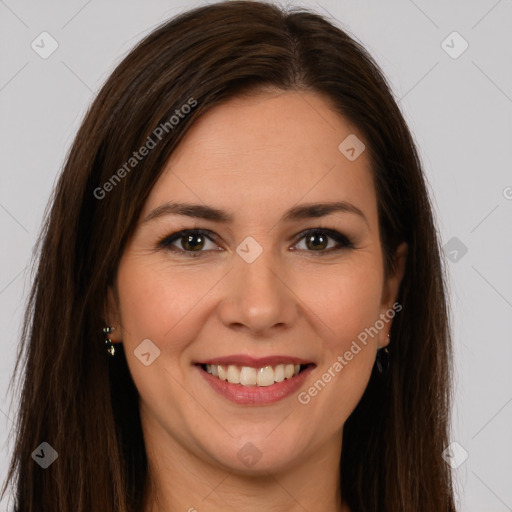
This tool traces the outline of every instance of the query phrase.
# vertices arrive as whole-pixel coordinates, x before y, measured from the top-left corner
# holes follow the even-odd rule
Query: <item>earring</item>
[[[389,367],[389,356],[390,352],[388,348],[389,344],[388,342],[388,346],[381,348],[377,349],[376,364],[379,375],[384,375],[388,373]],[[388,333],[388,339],[390,339],[390,335]]]
[[[108,327],[103,328],[103,332],[104,332],[106,336],[105,343],[107,348],[107,352],[113,357],[115,354],[115,349],[111,339],[109,338],[109,334],[113,332],[115,330],[114,327],[110,327],[106,326]]]

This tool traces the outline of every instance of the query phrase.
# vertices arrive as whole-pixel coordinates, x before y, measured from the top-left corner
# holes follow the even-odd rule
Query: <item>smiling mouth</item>
[[[313,364],[280,364],[273,366],[270,365],[258,368],[246,366],[230,365],[204,364],[198,365],[206,372],[212,376],[224,381],[246,387],[265,387],[294,378],[309,367],[314,366]]]

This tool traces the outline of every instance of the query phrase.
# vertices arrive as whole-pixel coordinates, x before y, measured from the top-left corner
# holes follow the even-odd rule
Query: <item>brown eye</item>
[[[355,248],[354,247],[353,243],[344,235],[335,230],[325,229],[318,229],[318,228],[301,233],[300,240],[304,239],[305,249],[300,249],[311,253],[315,252],[319,255],[326,254],[343,249]],[[333,246],[329,246],[330,239],[336,242]]]
[[[206,231],[198,230],[187,230],[175,233],[165,238],[159,243],[159,247],[167,249],[174,252],[186,254],[184,255],[195,257],[208,250],[217,250],[218,246],[214,244],[211,236],[207,236]],[[213,247],[209,249],[204,250],[207,242],[211,243]]]
[[[200,257],[206,252],[221,250],[215,242],[217,239],[216,235],[206,230],[185,230],[169,235],[159,242],[158,247],[171,251],[178,254],[193,257]],[[329,254],[344,249],[354,248],[353,243],[344,235],[335,230],[315,228],[305,231],[299,235],[299,241],[305,240],[305,248],[298,248],[302,251],[320,256],[320,255]],[[213,245],[209,248],[205,245],[209,242]],[[329,246],[332,239],[335,243]]]
[[[305,237],[306,245],[309,249],[315,250],[324,249],[328,246],[328,237],[321,233],[314,233]]]
[[[200,234],[191,234],[182,236],[181,241],[182,248],[188,251],[193,251],[200,250],[203,248],[205,241],[205,237]]]

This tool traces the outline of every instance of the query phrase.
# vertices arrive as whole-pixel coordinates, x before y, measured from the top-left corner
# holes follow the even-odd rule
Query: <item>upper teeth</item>
[[[268,386],[281,381],[291,378],[300,372],[300,365],[288,364],[280,364],[274,367],[270,366],[266,366],[261,368],[256,368],[244,366],[240,368],[235,365],[231,365],[227,366],[206,364],[206,371],[212,375],[229,382],[233,384],[240,384],[244,386]]]

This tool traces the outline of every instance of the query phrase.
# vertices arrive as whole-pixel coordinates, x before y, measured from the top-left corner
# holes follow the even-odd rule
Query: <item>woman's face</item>
[[[147,446],[157,447],[170,458],[184,455],[218,467],[248,473],[285,470],[322,454],[340,454],[342,426],[361,398],[368,382],[378,348],[386,345],[405,257],[400,257],[398,271],[385,281],[382,250],[378,227],[377,200],[367,155],[354,137],[362,141],[362,135],[315,93],[268,92],[231,100],[209,111],[194,124],[170,159],[165,170],[151,192],[119,266],[116,287],[117,302],[110,296],[110,323],[116,327],[112,339],[123,342],[131,375],[139,392],[141,417]],[[191,205],[189,215],[177,214],[176,203]],[[338,210],[311,206],[339,202]],[[302,364],[299,376],[289,377],[296,364]],[[202,231],[171,238],[172,233],[196,230]],[[223,214],[200,216],[212,209]]]

